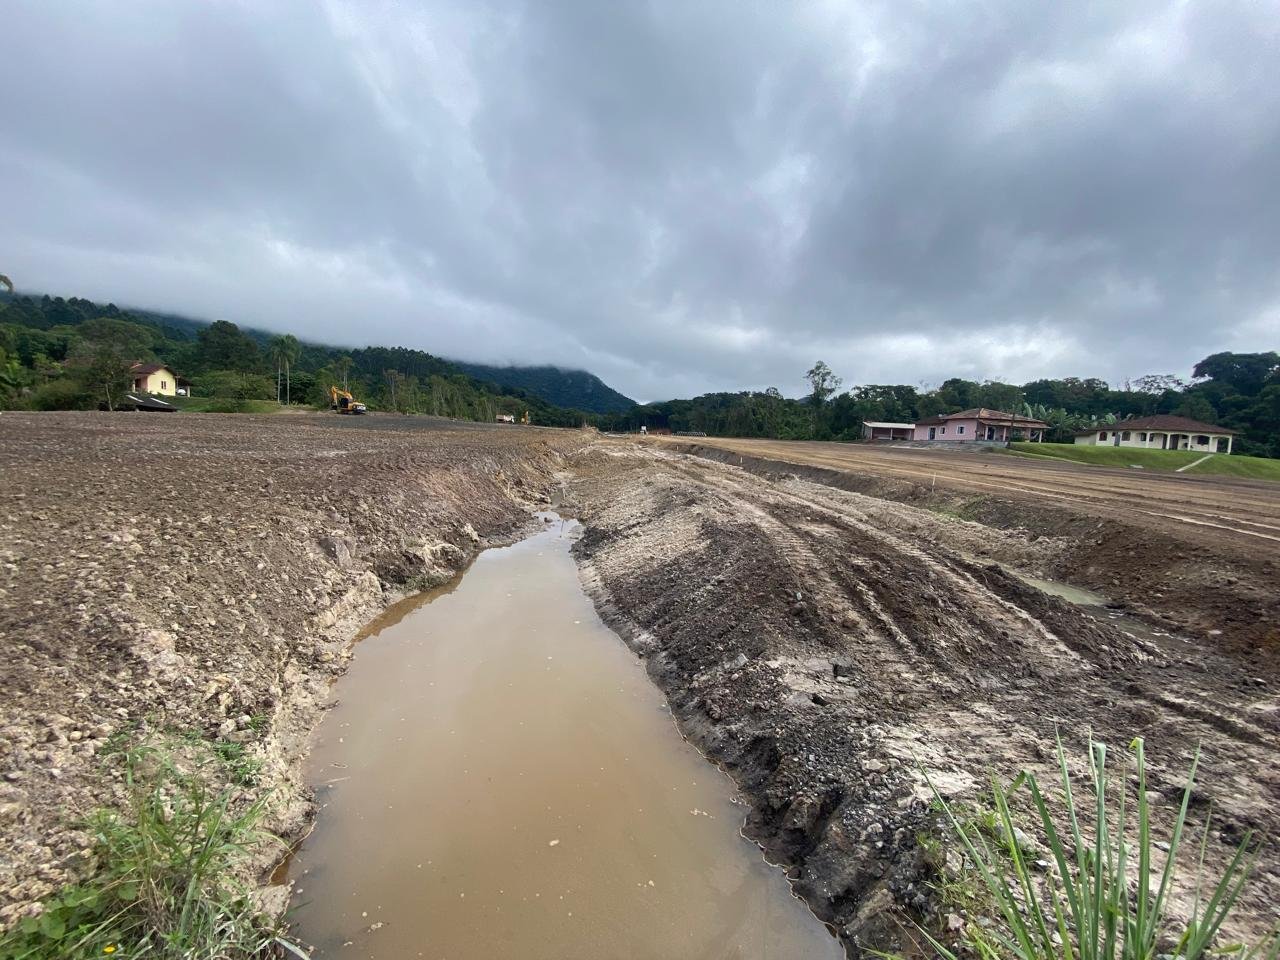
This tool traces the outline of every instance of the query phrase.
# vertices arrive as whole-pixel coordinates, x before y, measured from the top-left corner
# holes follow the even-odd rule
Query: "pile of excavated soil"
[[[1033,514],[1022,526],[1002,530],[905,504],[820,485],[774,470],[768,477],[662,448],[602,442],[576,456],[574,492],[587,532],[577,548],[585,582],[603,615],[645,659],[687,734],[734,776],[751,808],[746,830],[789,869],[797,891],[857,955],[865,948],[908,949],[917,920],[954,933],[969,920],[937,895],[938,861],[918,839],[936,828],[921,768],[927,769],[944,792],[965,804],[978,798],[991,772],[1010,778],[1025,767],[1047,782],[1055,779],[1054,736],[1060,731],[1082,784],[1088,732],[1120,749],[1136,735],[1147,739],[1157,829],[1169,828],[1193,751],[1205,750],[1192,819],[1214,810],[1207,861],[1219,867],[1249,830],[1280,835],[1280,733],[1275,664],[1254,660],[1232,634],[1124,630],[1101,609],[1095,615],[1028,586],[1007,569],[1042,575],[1089,548],[1080,538],[1037,530]],[[1270,847],[1262,855],[1259,877],[1240,904],[1232,935],[1257,936],[1272,923],[1280,898],[1280,856]],[[1183,909],[1193,891],[1184,884],[1177,904]]]
[[[160,731],[243,745],[257,770],[244,795],[272,794],[272,827],[284,837],[298,833],[309,813],[298,764],[332,677],[343,669],[353,631],[406,590],[451,578],[486,541],[505,539],[528,521],[530,507],[548,502],[566,453],[584,442],[575,431],[467,427],[425,419],[184,415],[4,413],[0,418],[0,472],[6,480],[0,524],[0,926],[39,908],[39,901],[85,870],[89,851],[83,816],[121,798],[120,774],[98,757],[110,746]]]

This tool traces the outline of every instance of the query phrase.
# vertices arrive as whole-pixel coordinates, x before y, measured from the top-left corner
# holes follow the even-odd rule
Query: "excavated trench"
[[[838,942],[792,893],[785,878],[741,833],[744,811],[729,780],[681,738],[662,697],[631,653],[600,620],[581,585],[570,550],[577,524],[545,514],[545,530],[510,547],[485,551],[455,584],[391,611],[357,647],[349,672],[335,686],[338,701],[319,729],[309,771],[321,805],[316,828],[292,861],[294,930],[323,957],[542,958],[835,958],[843,954]]]

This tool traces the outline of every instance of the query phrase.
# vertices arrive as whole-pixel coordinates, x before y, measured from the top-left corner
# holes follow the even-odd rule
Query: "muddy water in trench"
[[[590,960],[613,958],[819,958],[844,956],[826,929],[791,895],[784,878],[738,833],[742,817],[729,780],[681,739],[659,695],[634,657],[597,618],[568,553],[571,529],[557,520],[547,530],[514,546],[483,553],[454,589],[388,623],[359,646],[350,671],[336,686],[340,701],[321,725],[310,771],[323,805],[315,830],[291,865],[297,933],[325,957]]]

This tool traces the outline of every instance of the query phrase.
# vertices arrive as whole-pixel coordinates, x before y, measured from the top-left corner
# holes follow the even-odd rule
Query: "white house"
[[[1111,425],[1102,425],[1077,432],[1073,438],[1076,444],[1196,451],[1207,453],[1231,453],[1233,435],[1238,431],[1207,424],[1188,418],[1169,415],[1158,415],[1120,421]]]

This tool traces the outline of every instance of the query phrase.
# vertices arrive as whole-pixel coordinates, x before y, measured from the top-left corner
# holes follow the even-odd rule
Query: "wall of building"
[[[966,442],[985,438],[985,432],[981,438],[977,433],[979,425],[977,420],[951,420],[933,427],[937,432],[934,441],[943,441]],[[928,441],[930,425],[917,425],[912,439]]]
[[[1116,430],[1109,428],[1094,433],[1076,436],[1073,441],[1077,444],[1090,445],[1130,447],[1149,449],[1179,449],[1209,453],[1218,451],[1218,441],[1221,437],[1225,442],[1227,435],[1221,434],[1174,434],[1163,431]],[[1166,436],[1170,437],[1169,445],[1165,446],[1164,440]],[[1120,438],[1118,444],[1116,440],[1117,433]]]
[[[142,381],[141,389],[145,392],[157,395],[172,396],[176,394],[176,379],[172,372],[167,370],[161,370],[156,373],[135,377],[134,382]]]

